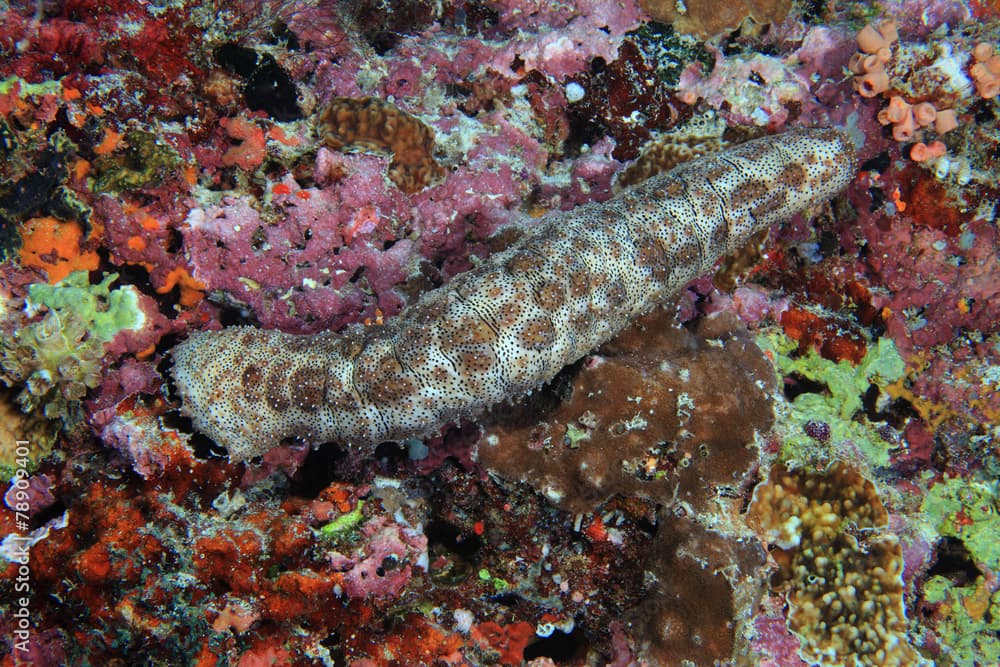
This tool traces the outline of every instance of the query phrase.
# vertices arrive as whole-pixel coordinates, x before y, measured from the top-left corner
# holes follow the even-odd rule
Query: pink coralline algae
[[[343,590],[349,598],[363,599],[369,595],[384,597],[393,597],[399,594],[413,575],[416,568],[424,571],[428,569],[426,536],[418,530],[392,523],[382,517],[371,521],[362,527],[363,546],[349,556],[336,551],[329,554],[330,565],[334,570],[343,572]]]
[[[1000,277],[995,253],[997,228],[984,220],[963,221],[958,217],[949,222],[947,210],[941,215],[925,218],[919,208],[932,208],[935,203],[914,198],[904,212],[899,213],[893,221],[878,220],[866,238],[871,251],[865,262],[878,281],[890,290],[874,297],[873,305],[880,309],[892,336],[900,345],[926,347],[951,341],[959,327],[985,332],[992,332],[1000,312],[996,308]],[[914,188],[913,195],[922,191]]]

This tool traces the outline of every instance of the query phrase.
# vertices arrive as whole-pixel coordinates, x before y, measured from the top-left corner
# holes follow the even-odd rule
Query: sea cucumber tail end
[[[227,449],[231,460],[237,462],[262,454],[276,446],[286,437],[299,436],[311,441],[321,437],[335,418],[328,403],[327,387],[332,373],[338,372],[337,366],[325,360],[328,355],[336,357],[336,348],[343,344],[343,337],[332,334],[301,336],[250,327],[232,327],[219,331],[194,332],[172,350],[174,383],[183,401],[181,413],[191,418],[195,429]]]

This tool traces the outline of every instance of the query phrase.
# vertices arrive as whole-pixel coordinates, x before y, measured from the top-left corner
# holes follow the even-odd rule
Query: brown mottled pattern
[[[480,413],[485,407],[533,389],[613,335],[695,277],[710,270],[718,258],[740,247],[751,235],[831,197],[846,186],[855,172],[854,149],[846,136],[834,130],[799,130],[746,143],[714,156],[700,158],[634,188],[610,201],[547,217],[515,244],[442,288],[424,295],[416,304],[382,326],[350,328],[343,337],[327,333],[305,337],[240,327],[194,334],[174,349],[174,376],[186,411],[197,428],[228,449],[234,461],[261,454],[289,436],[363,444],[433,433],[445,423]]]
[[[716,152],[724,147],[723,133],[726,127],[724,121],[712,112],[694,116],[684,124],[647,144],[638,158],[618,175],[614,185],[617,190],[637,184],[657,174],[664,173],[685,162],[699,156]]]

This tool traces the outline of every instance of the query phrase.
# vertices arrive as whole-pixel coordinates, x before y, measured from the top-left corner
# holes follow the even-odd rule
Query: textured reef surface
[[[759,0],[726,3],[664,0],[398,0],[41,0],[0,3],[0,665],[534,665],[930,665],[972,667],[1000,664],[1000,185],[1000,4],[987,0],[889,0],[880,3]],[[694,157],[788,129],[834,126],[858,145],[858,174],[844,193],[753,239],[665,303],[531,393],[428,437],[363,448],[287,440],[251,460],[235,462],[182,415],[169,351],[196,332],[243,324],[297,335],[380,326],[419,298],[511,246],[544,215],[599,201]]]

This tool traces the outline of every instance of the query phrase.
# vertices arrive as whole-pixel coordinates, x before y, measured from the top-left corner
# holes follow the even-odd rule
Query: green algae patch
[[[862,412],[862,398],[873,384],[881,390],[905,375],[905,363],[890,338],[882,337],[869,349],[862,361],[856,366],[845,360],[834,362],[824,358],[811,349],[804,354],[797,354],[798,343],[780,332],[758,336],[757,344],[773,360],[780,377],[803,378],[823,386],[823,391],[801,393],[790,402],[788,412],[782,421],[784,426],[782,458],[786,460],[818,457],[829,458],[826,448],[843,449],[852,445],[874,466],[888,466],[890,444],[884,441]],[[806,424],[820,421],[829,427],[829,439],[824,443],[807,434]]]
[[[364,501],[358,501],[355,506],[351,511],[341,515],[319,528],[319,534],[324,538],[330,539],[342,537],[351,533],[359,526],[363,518],[362,510],[364,505]]]
[[[120,331],[141,329],[145,322],[145,316],[139,305],[137,292],[132,287],[123,287],[111,291],[110,286],[119,274],[109,274],[99,283],[92,285],[88,283],[88,274],[82,270],[71,274],[55,285],[40,283],[29,286],[29,309],[41,306],[78,320],[86,325],[90,334],[102,342],[110,342]]]
[[[941,655],[937,657],[936,664],[941,666],[950,665],[957,667],[977,667],[981,665],[1000,664],[1000,591],[992,591],[982,576],[970,585],[960,587],[944,576],[933,576],[924,584],[924,601],[938,605],[935,615],[934,629],[941,649]]]
[[[936,535],[953,537],[961,540],[975,561],[995,574],[1000,574],[1000,500],[996,481],[989,483],[979,481],[951,478],[936,484],[929,489],[921,506],[921,513]]]
[[[481,581],[491,583],[497,593],[500,593],[509,589],[511,584],[503,578],[492,575],[487,568],[483,568],[478,571],[478,576]]]
[[[23,310],[10,310],[5,315],[8,325],[0,336],[0,381],[17,393],[15,400],[22,413],[39,415],[49,420],[61,420],[63,430],[70,430],[82,421],[82,401],[88,391],[100,384],[105,345],[121,331],[140,329],[146,324],[146,318],[139,304],[138,293],[132,286],[110,289],[118,274],[110,274],[97,284],[89,284],[87,271],[72,273],[56,285],[36,284],[31,286]],[[42,446],[42,439],[36,439],[33,460],[41,460],[51,449]]]
[[[0,95],[8,95],[16,91],[20,98],[35,96],[52,95],[60,95],[63,89],[61,80],[54,79],[38,83],[30,83],[16,76],[0,80]]]

